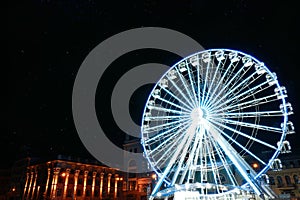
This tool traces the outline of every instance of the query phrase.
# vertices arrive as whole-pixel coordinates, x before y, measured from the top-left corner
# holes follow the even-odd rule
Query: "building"
[[[27,168],[26,179],[22,194],[22,200],[38,200],[42,199],[65,200],[84,200],[111,199],[123,199],[122,195],[123,193],[123,174],[115,169],[107,167],[96,161],[92,161],[76,159],[69,157],[59,156],[55,159],[50,161],[32,164]]]
[[[139,139],[131,139],[127,138],[125,141],[123,146],[124,150],[125,166],[127,166],[127,172],[125,176],[124,186],[127,190],[123,192],[127,200],[141,200],[146,199],[150,195],[154,185],[157,178],[155,173],[149,169],[148,163],[146,159],[140,160],[136,160],[129,155],[132,153],[144,153]],[[143,171],[146,173],[133,173],[136,171]],[[138,170],[138,166],[139,167],[143,168]]]
[[[291,199],[291,200],[295,199],[299,200],[300,198],[300,155],[290,154],[292,155],[283,155],[279,162],[280,167],[273,170],[268,170],[267,174],[269,178],[269,184],[272,190],[277,194],[280,199]],[[296,150],[295,152],[300,152],[298,148],[298,151]]]
[[[9,186],[10,190],[6,199],[39,200],[47,199],[60,200],[106,200],[110,199],[127,200],[147,200],[157,180],[156,174],[150,170],[146,159],[142,160],[134,160],[134,157],[129,157],[134,153],[142,153],[143,149],[138,139],[127,140],[124,144],[124,156],[127,168],[127,172],[121,172],[116,169],[105,166],[97,161],[63,156],[59,155],[55,159],[51,159],[46,161],[40,161],[36,159],[26,159],[17,164],[17,168],[13,169],[14,175],[10,180],[13,180]],[[300,200],[300,155],[285,154],[275,162],[278,166],[267,172],[270,187],[276,193],[280,199]],[[137,167],[142,167],[145,173],[134,173],[141,170]]]

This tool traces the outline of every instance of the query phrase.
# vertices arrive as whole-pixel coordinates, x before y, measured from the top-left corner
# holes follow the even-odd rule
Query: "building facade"
[[[29,166],[27,171],[25,183],[22,196],[22,200],[38,200],[42,199],[63,200],[87,200],[110,199],[123,199],[122,195],[123,193],[123,174],[115,169],[100,165],[97,163],[86,163],[78,161],[74,161],[73,159],[67,159],[59,155],[58,159]]]
[[[155,173],[151,170],[146,159],[140,160],[135,160],[135,157],[132,156],[132,154],[137,153],[144,153],[139,139],[130,139],[128,138],[125,142],[123,146],[124,150],[124,163],[127,168],[127,172],[125,176],[124,185],[126,189],[124,194],[128,200],[143,200],[148,198],[152,190],[157,178]],[[138,171],[144,173],[135,173]]]
[[[267,172],[269,179],[269,184],[272,190],[277,194],[280,199],[283,199],[300,200],[300,155],[294,155],[296,154],[287,156],[281,158],[280,169],[270,170]]]

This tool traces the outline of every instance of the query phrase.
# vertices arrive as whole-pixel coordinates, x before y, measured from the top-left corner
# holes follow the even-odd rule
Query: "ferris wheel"
[[[195,192],[198,199],[214,199],[225,196],[229,197],[250,191],[258,195],[270,196],[274,195],[267,186],[265,178],[265,172],[271,168],[275,170],[281,167],[280,161],[277,157],[281,153],[290,153],[291,147],[285,136],[294,132],[293,124],[287,119],[293,112],[292,106],[287,100],[287,92],[285,87],[280,85],[275,73],[270,71],[264,64],[255,58],[242,52],[228,49],[211,49],[199,52],[181,60],[170,68],[155,85],[148,98],[143,114],[141,130],[141,142],[144,149],[144,154],[151,166],[158,176],[158,180],[151,194],[151,198],[170,196],[176,192],[185,191]]]

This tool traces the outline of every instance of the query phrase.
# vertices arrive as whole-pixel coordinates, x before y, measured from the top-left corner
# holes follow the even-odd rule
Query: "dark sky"
[[[76,156],[89,157],[77,134],[72,117],[72,90],[77,71],[85,58],[92,49],[104,40],[117,33],[133,28],[152,26],[163,27],[179,31],[198,41],[205,49],[214,48],[227,48],[241,50],[264,62],[270,69],[276,73],[280,81],[288,90],[289,100],[293,106],[295,114],[291,117],[297,132],[299,121],[299,89],[300,85],[298,60],[299,56],[297,49],[299,45],[299,5],[291,1],[259,1],[235,0],[227,1],[193,0],[181,1],[177,0],[164,2],[156,0],[115,1],[83,0],[29,0],[25,1],[9,1],[7,13],[8,27],[8,37],[7,41],[8,53],[8,106],[4,106],[7,111],[7,128],[0,136],[0,151],[8,163],[0,163],[4,167],[9,166],[19,157],[27,153],[33,156],[51,156],[59,153]],[[179,57],[169,53],[156,50],[141,50],[129,54],[117,60],[115,65],[122,62],[127,70],[136,65],[154,61],[170,65],[178,61]],[[101,110],[101,106],[109,103],[109,98],[103,98],[101,103],[95,104],[100,116],[105,114],[111,140],[118,145],[121,145],[125,135],[111,120],[111,114]],[[131,114],[138,122],[149,87],[145,87],[132,101],[137,104]],[[114,80],[121,76],[124,71],[114,71],[112,65],[109,72],[101,84],[105,84],[107,88],[107,93],[109,97]],[[299,136],[293,136],[292,143],[298,145]]]

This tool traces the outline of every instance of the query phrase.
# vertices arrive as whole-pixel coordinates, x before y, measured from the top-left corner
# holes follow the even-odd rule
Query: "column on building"
[[[92,186],[92,199],[94,199],[95,183],[97,173],[95,170],[93,173]]]
[[[52,184],[52,188],[51,197],[54,199],[56,196],[57,184],[59,175],[60,169],[61,168],[58,167],[54,168],[54,172]]]
[[[22,199],[23,200],[25,199],[26,192],[28,191],[28,186],[29,182],[28,184],[29,180],[30,174],[28,171],[26,174],[26,180],[24,189]]]
[[[27,198],[25,199],[29,199],[30,198],[30,194],[33,180],[34,174],[33,170],[32,172],[31,170],[31,175],[30,182],[28,188]]]
[[[108,175],[108,186],[107,190],[108,196],[110,193],[110,189],[111,185],[110,181],[111,183],[111,178],[112,174],[110,172]]]
[[[67,191],[68,183],[70,172],[71,169],[67,168],[66,171],[66,173],[64,185],[63,195],[63,199],[66,199]]]
[[[84,173],[84,178],[83,189],[83,193],[82,197],[84,198],[86,195],[87,180],[89,171],[87,170],[85,170]]]
[[[117,188],[118,184],[119,176],[118,174],[115,174],[115,178],[114,191],[114,199],[118,198],[117,197],[117,190],[118,186]]]
[[[80,170],[76,170],[74,176],[74,189],[73,193],[74,199],[76,199],[77,193],[78,178],[79,176]]]
[[[102,171],[100,174],[100,188],[99,195],[100,199],[102,199],[103,189],[103,182],[104,174]]]
[[[40,186],[41,185],[37,186],[37,191],[36,200],[39,200]]]
[[[37,174],[38,176],[37,170],[35,170],[35,173],[33,187],[32,191],[31,200],[33,200],[34,199],[36,186],[37,178]]]
[[[49,166],[48,170],[47,181],[46,182],[44,194],[43,193],[44,199],[46,199],[49,185],[51,173],[51,169]]]

